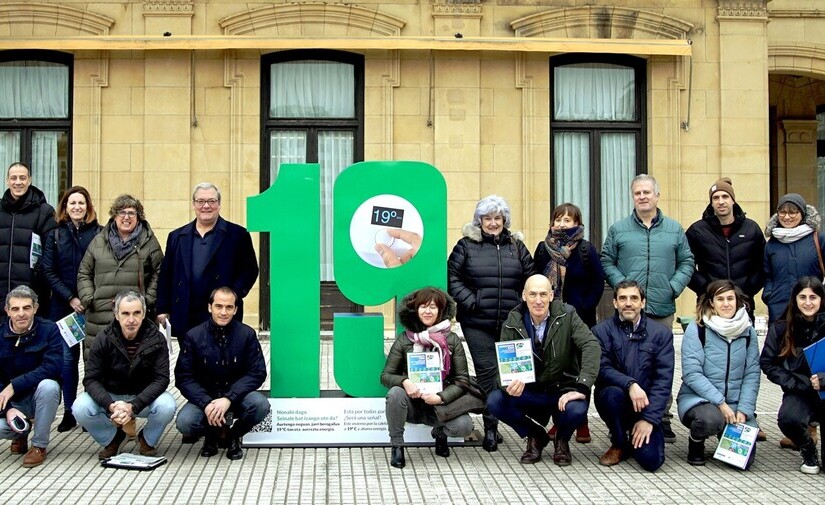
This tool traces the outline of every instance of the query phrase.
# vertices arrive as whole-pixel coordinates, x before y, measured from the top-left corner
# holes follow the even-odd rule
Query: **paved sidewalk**
[[[776,414],[781,398],[781,391],[763,377],[758,403],[759,418],[769,438],[759,446],[756,462],[748,473],[711,460],[704,468],[687,465],[687,430],[676,421],[677,443],[667,446],[667,461],[661,470],[649,475],[630,461],[607,469],[598,465],[598,458],[609,446],[606,430],[591,407],[590,423],[594,442],[585,445],[572,443],[573,466],[558,468],[550,461],[524,467],[517,462],[525,446],[512,430],[503,426],[504,441],[498,453],[488,454],[479,447],[454,448],[452,456],[446,460],[435,456],[432,448],[408,448],[406,469],[399,470],[389,467],[389,448],[323,449],[247,449],[244,460],[232,463],[221,455],[208,459],[198,457],[201,444],[182,446],[180,436],[171,424],[159,444],[159,450],[169,458],[169,464],[150,472],[103,469],[97,462],[98,446],[78,428],[63,434],[53,431],[46,462],[33,470],[21,468],[22,457],[9,453],[9,441],[0,441],[0,504],[59,503],[78,505],[105,503],[187,503],[385,504],[394,503],[471,503],[650,504],[715,503],[737,504],[814,503],[825,498],[825,474],[811,476],[800,473],[798,453],[777,447],[781,434],[776,426]],[[330,342],[322,342],[325,364],[321,379],[332,380]],[[682,337],[677,336],[677,377],[674,394],[681,383],[678,352]],[[183,403],[178,390],[172,388],[179,405]],[[136,446],[127,444],[126,449],[136,453]]]

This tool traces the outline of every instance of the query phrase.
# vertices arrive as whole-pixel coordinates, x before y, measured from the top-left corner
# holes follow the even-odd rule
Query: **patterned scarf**
[[[447,337],[451,330],[451,321],[446,319],[441,322],[421,332],[417,333],[405,330],[406,337],[414,344],[413,348],[414,352],[428,351],[435,349],[439,354],[441,358],[442,368],[441,374],[444,381],[449,374],[451,363],[451,355],[447,341]]]
[[[546,249],[550,255],[550,259],[543,273],[548,279],[554,287],[554,296],[560,299],[562,295],[564,278],[566,274],[567,259],[583,237],[584,229],[583,224],[575,227],[567,229],[555,229],[551,228],[544,242]]]
[[[136,227],[126,240],[123,240],[118,233],[116,224],[113,221],[110,227],[109,226],[108,237],[109,243],[117,260],[122,260],[132,249],[136,247],[138,237],[143,229],[142,223],[138,222]]]

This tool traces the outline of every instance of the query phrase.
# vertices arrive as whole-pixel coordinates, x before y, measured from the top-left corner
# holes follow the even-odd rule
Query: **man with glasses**
[[[209,320],[191,329],[181,340],[181,349],[175,369],[176,385],[188,402],[177,415],[177,428],[185,436],[196,438],[205,433],[205,441],[200,456],[211,457],[217,454],[220,439],[228,440],[226,457],[231,460],[243,459],[241,438],[266,417],[270,410],[269,400],[257,390],[265,381],[267,374],[263,353],[254,329],[235,319],[237,295],[229,287],[219,287],[211,293],[208,304]]]
[[[183,336],[192,328],[208,320],[209,294],[218,287],[227,286],[237,294],[237,319],[243,320],[243,299],[249,292],[257,278],[259,271],[250,233],[244,228],[220,217],[221,193],[214,184],[205,182],[195,185],[192,197],[192,206],[195,213],[195,220],[171,232],[168,236],[164,259],[160,270],[157,305],[158,322],[164,325],[169,320],[174,335]]]
[[[601,352],[598,342],[587,326],[578,316],[574,307],[553,298],[553,288],[546,276],[538,274],[527,279],[522,295],[523,302],[511,311],[502,328],[501,341],[529,339],[532,344],[536,382],[527,384],[516,379],[506,387],[493,390],[488,398],[487,405],[492,415],[513,428],[519,436],[527,438],[527,448],[520,460],[522,464],[534,464],[541,460],[541,454],[549,439],[545,426],[552,415],[557,431],[555,439],[553,460],[556,465],[567,466],[573,462],[568,442],[576,428],[586,420],[591,390],[598,374]]]

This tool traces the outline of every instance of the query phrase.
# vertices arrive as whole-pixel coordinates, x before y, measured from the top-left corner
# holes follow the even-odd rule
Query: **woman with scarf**
[[[804,348],[822,339],[825,334],[825,289],[818,277],[807,276],[799,279],[792,288],[790,301],[783,319],[770,326],[760,358],[761,369],[770,381],[779,385],[784,393],[778,413],[778,425],[783,434],[799,449],[802,460],[801,473],[816,474],[820,468],[816,450],[816,427],[809,426],[811,422],[825,423],[825,402],[821,398],[821,393],[825,388],[825,372],[812,373],[803,351]],[[821,454],[825,461],[825,449]]]
[[[584,234],[581,211],[577,206],[570,203],[565,203],[556,207],[551,214],[551,224],[546,239],[537,245],[534,255],[535,269],[536,273],[543,273],[554,287],[554,299],[560,299],[574,307],[581,320],[591,328],[596,324],[596,310],[604,290],[605,279],[598,252],[592,244],[583,238]],[[576,430],[576,442],[588,444],[591,440],[588,423],[585,423]],[[552,440],[555,435],[555,425],[549,433]]]
[[[398,311],[399,321],[406,330],[399,334],[390,349],[381,377],[381,383],[389,389],[386,399],[386,414],[390,439],[392,445],[391,466],[398,468],[405,467],[404,442],[404,427],[407,422],[434,426],[431,433],[435,441],[435,454],[442,457],[449,457],[450,453],[446,437],[465,437],[473,430],[473,422],[467,413],[443,422],[439,421],[434,410],[435,405],[449,404],[465,394],[463,389],[456,385],[456,381],[469,382],[468,366],[463,345],[458,337],[451,330],[451,319],[455,316],[456,305],[452,298],[440,289],[429,287],[410,293],[401,301]],[[414,383],[408,377],[407,352],[436,351],[441,359],[441,376],[443,388],[439,393],[422,394]]]
[[[799,278],[806,276],[813,276],[822,279],[825,274],[822,267],[821,252],[825,242],[825,235],[820,230],[820,216],[814,207],[806,204],[801,195],[794,193],[783,195],[779,201],[776,214],[771,217],[764,232],[768,239],[764,254],[764,270],[766,278],[762,299],[769,309],[769,322],[773,323],[783,317],[789,302],[791,290]]]
[[[690,429],[687,462],[692,465],[705,465],[705,438],[721,434],[727,424],[744,423],[758,428],[755,418],[755,407],[760,383],[759,348],[756,333],[747,312],[744,293],[730,280],[716,280],[708,285],[698,304],[696,322],[690,324],[684,332],[681,349],[681,362],[683,381],[677,397],[678,412],[681,422]],[[753,463],[756,449],[754,444],[746,469]]]

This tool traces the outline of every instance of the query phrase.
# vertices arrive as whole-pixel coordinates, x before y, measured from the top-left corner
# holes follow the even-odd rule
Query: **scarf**
[[[554,287],[554,293],[555,297],[560,299],[562,295],[564,279],[566,274],[567,260],[572,252],[576,247],[579,241],[583,238],[584,226],[580,225],[579,226],[567,229],[550,229],[544,243],[547,251],[550,255],[550,260],[545,268],[543,273]]]
[[[809,225],[804,223],[792,228],[777,227],[771,230],[771,235],[782,243],[792,243],[812,233],[815,230]]]
[[[136,227],[126,240],[122,240],[117,230],[116,224],[112,222],[108,232],[108,241],[117,260],[122,260],[130,251],[136,247],[137,240],[143,229],[142,223],[138,222]]]
[[[752,324],[745,307],[741,307],[732,318],[724,318],[717,315],[706,316],[701,317],[704,324],[715,332],[731,341],[745,333]]]
[[[439,323],[420,332],[415,333],[405,329],[405,333],[408,339],[414,344],[413,347],[414,352],[428,351],[434,349],[438,352],[441,359],[442,367],[441,373],[443,382],[448,377],[451,366],[451,355],[447,341],[447,337],[451,330],[451,324],[450,320],[446,319]]]

